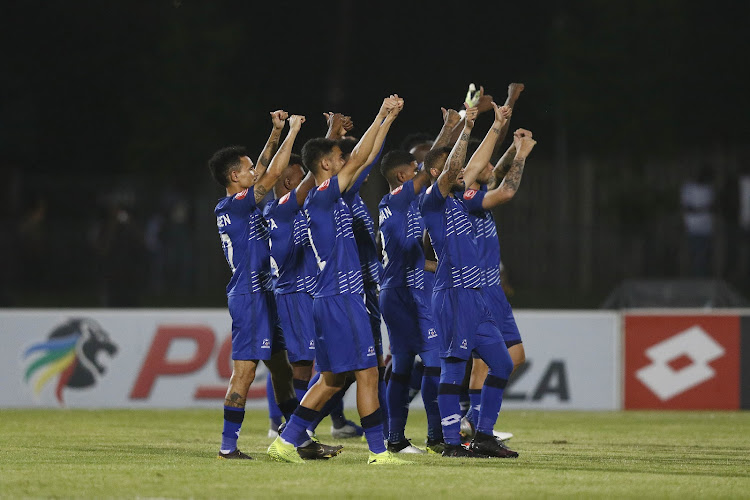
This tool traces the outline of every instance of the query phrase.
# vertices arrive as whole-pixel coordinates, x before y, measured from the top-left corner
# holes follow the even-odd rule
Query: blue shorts
[[[468,360],[473,350],[478,346],[503,342],[503,338],[484,300],[481,289],[455,288],[433,291],[433,309],[441,341],[440,354],[441,358],[453,357]]]
[[[313,318],[313,297],[305,291],[285,294],[276,294],[276,300],[279,318],[290,362],[294,363],[302,361],[314,361],[316,352],[315,343],[315,330]]]
[[[380,301],[382,313],[388,329],[390,344],[390,349],[393,354],[421,354],[440,347],[437,329],[433,319],[429,303],[425,301],[425,294],[423,289],[419,289],[404,287],[382,289],[380,293]]]
[[[340,373],[369,368],[377,366],[377,356],[368,315],[363,295],[355,294],[341,294],[332,296],[315,298],[313,302],[313,313],[317,343],[316,354],[316,362],[318,371],[329,371],[335,373]]]
[[[274,353],[286,349],[278,317],[273,293],[269,291],[228,296],[228,306],[232,322],[232,360],[268,360]]]
[[[378,295],[379,295],[379,285],[375,283],[364,285],[365,295],[365,304],[369,318],[375,348],[378,355],[383,355],[381,324],[381,312]]]
[[[522,343],[521,335],[515,320],[512,309],[501,286],[495,285],[483,289],[483,295],[488,306],[502,335],[507,347],[517,344]]]

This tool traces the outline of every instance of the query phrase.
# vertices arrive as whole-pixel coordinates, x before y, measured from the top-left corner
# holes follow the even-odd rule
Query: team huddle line
[[[509,84],[507,102],[501,106],[471,85],[462,111],[442,109],[443,125],[437,137],[405,151],[382,152],[389,129],[404,108],[404,99],[395,94],[385,98],[370,125],[358,140],[348,133],[355,127],[351,118],[339,113],[324,113],[328,125],[327,136],[306,141],[299,156],[291,152],[306,117],[279,110],[271,113],[272,133],[255,164],[242,146],[231,146],[217,151],[209,161],[210,173],[227,191],[215,208],[219,235],[232,275],[226,290],[232,323],[232,374],[224,405],[224,424],[219,459],[251,459],[237,448],[247,395],[260,359],[268,366],[274,440],[267,452],[273,460],[294,463],[336,457],[344,446],[323,444],[315,438],[315,429],[326,415],[332,416],[334,438],[364,435],[369,449],[368,464],[408,464],[403,454],[438,453],[445,457],[512,458],[519,456],[505,445],[509,435],[494,431],[509,376],[525,359],[522,340],[501,283],[500,247],[492,209],[512,199],[519,187],[527,158],[536,143],[527,129],[517,129],[507,150],[501,156],[498,151],[508,131],[511,114],[524,85]],[[375,164],[390,186],[379,205],[378,233],[359,192]],[[426,449],[413,445],[404,435],[409,403],[419,389],[427,415]],[[344,393],[355,380],[360,426],[346,420],[341,409]],[[481,141],[472,138],[476,118],[481,111],[494,114],[492,126]],[[387,371],[380,334],[381,314],[390,338],[390,363]],[[271,190],[274,196],[262,209],[260,204]],[[288,121],[289,131],[280,145],[281,133]]]

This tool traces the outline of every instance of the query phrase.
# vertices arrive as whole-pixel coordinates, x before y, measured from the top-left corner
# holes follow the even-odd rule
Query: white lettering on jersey
[[[222,228],[226,226],[231,224],[231,220],[229,216],[229,214],[224,214],[222,215],[217,217],[217,227]]]
[[[392,215],[392,212],[390,208],[386,206],[387,207],[385,207],[379,211],[379,225],[382,225],[385,220]]]
[[[232,242],[228,234],[224,233],[220,233],[220,237],[222,242],[223,247],[225,248],[227,261],[230,266],[232,272],[234,275],[236,268],[233,262],[233,249]]]
[[[268,222],[269,222],[269,226],[270,230],[273,230],[278,228],[278,226],[277,225],[273,219],[269,219]]]

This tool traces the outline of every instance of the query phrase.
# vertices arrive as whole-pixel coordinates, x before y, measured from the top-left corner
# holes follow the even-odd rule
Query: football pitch
[[[285,498],[460,498],[541,497],[750,498],[750,412],[571,412],[503,411],[497,429],[516,434],[508,444],[521,455],[517,460],[460,460],[431,455],[407,456],[417,463],[409,466],[366,466],[367,445],[359,439],[338,441],[346,446],[342,454],[334,459],[297,465],[272,462],[264,452],[269,443],[265,411],[248,411],[238,446],[256,459],[252,461],[216,460],[222,421],[221,409],[208,410],[0,410],[0,498],[34,497]],[[411,412],[406,434],[419,446],[425,441],[425,412],[416,410]],[[327,418],[318,429],[322,442],[333,443]],[[346,415],[353,418],[357,413],[349,408]]]

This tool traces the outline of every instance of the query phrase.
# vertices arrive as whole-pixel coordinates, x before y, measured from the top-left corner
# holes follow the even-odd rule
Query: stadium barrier
[[[503,407],[509,409],[582,410],[614,410],[626,408],[729,409],[750,408],[750,311],[696,313],[692,311],[520,311],[515,314],[524,342],[528,362],[515,373],[507,387]],[[231,370],[231,321],[226,309],[156,310],[26,310],[0,310],[0,381],[0,407],[141,408],[215,407],[223,401]],[[265,408],[265,367],[261,366],[247,399],[249,408]],[[354,390],[344,399],[348,407],[355,407]],[[386,353],[389,341],[383,327]],[[421,398],[416,398],[414,405],[421,405]]]

